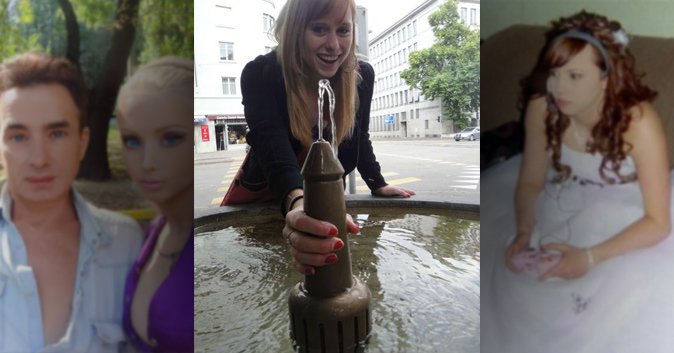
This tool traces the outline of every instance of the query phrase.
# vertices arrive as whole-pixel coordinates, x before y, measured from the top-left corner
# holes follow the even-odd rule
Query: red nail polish
[[[325,262],[327,264],[329,264],[337,262],[337,256],[335,254],[331,254],[326,257]]]
[[[332,227],[329,232],[329,235],[334,236],[338,235],[338,229],[336,227]]]
[[[340,240],[336,241],[333,247],[333,251],[339,250],[340,249],[344,247],[344,243]]]

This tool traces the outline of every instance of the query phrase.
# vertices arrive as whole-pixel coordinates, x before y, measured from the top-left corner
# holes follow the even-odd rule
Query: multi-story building
[[[200,0],[194,2],[195,22],[195,64],[194,105],[195,147],[197,152],[209,152],[223,149],[229,141],[236,141],[245,134],[246,130],[240,85],[240,75],[245,65],[259,55],[269,52],[276,44],[269,32],[278,11],[274,0]]]
[[[370,135],[377,137],[435,137],[454,132],[453,123],[443,114],[442,99],[426,100],[417,89],[411,89],[400,76],[401,72],[409,67],[408,58],[411,52],[431,47],[436,40],[427,17],[438,9],[444,1],[428,0],[422,4],[381,33],[369,41],[369,60],[374,68],[376,75],[370,122]],[[471,1],[460,1],[458,7],[459,15],[471,29],[479,28],[479,0]]]
[[[225,148],[228,142],[233,142],[245,134],[247,127],[241,102],[240,75],[245,65],[257,56],[271,51],[277,44],[269,30],[275,22],[275,16],[281,11],[274,0],[200,0],[194,2],[195,22],[195,71],[194,94],[194,120],[195,148],[198,153],[215,151]],[[356,24],[356,40],[357,52],[367,56],[367,10],[359,5],[357,9]]]

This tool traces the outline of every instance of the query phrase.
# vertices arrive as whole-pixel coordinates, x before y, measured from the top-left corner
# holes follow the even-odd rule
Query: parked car
[[[454,135],[454,139],[457,141],[464,140],[468,140],[473,141],[480,138],[480,127],[469,127]]]

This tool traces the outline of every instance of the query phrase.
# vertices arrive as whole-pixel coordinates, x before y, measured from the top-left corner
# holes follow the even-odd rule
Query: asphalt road
[[[407,140],[373,140],[373,147],[385,178],[389,184],[398,185],[413,190],[419,195],[479,197],[480,189],[479,181],[480,141],[465,141],[457,142],[451,139],[411,139]],[[229,150],[209,154],[208,158],[195,155],[194,169],[195,181],[194,208],[218,207],[245,155],[244,145],[230,145]],[[356,179],[357,194],[369,194],[369,190],[361,179]]]

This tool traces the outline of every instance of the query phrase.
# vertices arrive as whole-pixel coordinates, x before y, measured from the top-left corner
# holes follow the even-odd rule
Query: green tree
[[[141,3],[139,27],[143,42],[143,49],[139,56],[140,65],[145,64],[155,58],[172,55],[193,59],[194,47],[194,41],[193,2],[182,0],[143,0]]]
[[[0,39],[0,61],[28,50],[41,50],[42,48],[38,42],[39,35],[34,33],[30,33],[28,26],[34,19],[34,15],[29,0],[20,0],[16,1],[6,0],[0,0]]]
[[[89,90],[88,124],[91,131],[89,146],[82,162],[78,177],[83,179],[98,180],[106,180],[111,178],[107,152],[107,138],[110,119],[114,110],[118,91],[124,79],[127,67],[127,63],[135,35],[138,14],[139,0],[118,0],[114,15],[114,21],[110,27],[110,39],[104,55],[100,74],[94,85]],[[76,54],[74,47],[79,47],[80,38],[78,33],[80,24],[69,0],[58,0],[65,16],[68,42],[67,49],[68,58],[79,66],[83,57],[71,57]],[[110,11],[103,2],[91,0],[78,0],[83,2],[82,10],[87,11],[92,11],[88,18],[92,18],[92,23],[101,22],[96,16]]]
[[[478,113],[480,105],[480,64],[479,31],[472,31],[462,23],[457,11],[457,0],[448,0],[435,12],[429,16],[429,23],[437,40],[431,47],[410,53],[409,62],[410,67],[402,72],[401,76],[411,88],[420,89],[422,94],[428,99],[442,98],[444,113],[458,127],[470,125],[468,119],[472,112]]]

